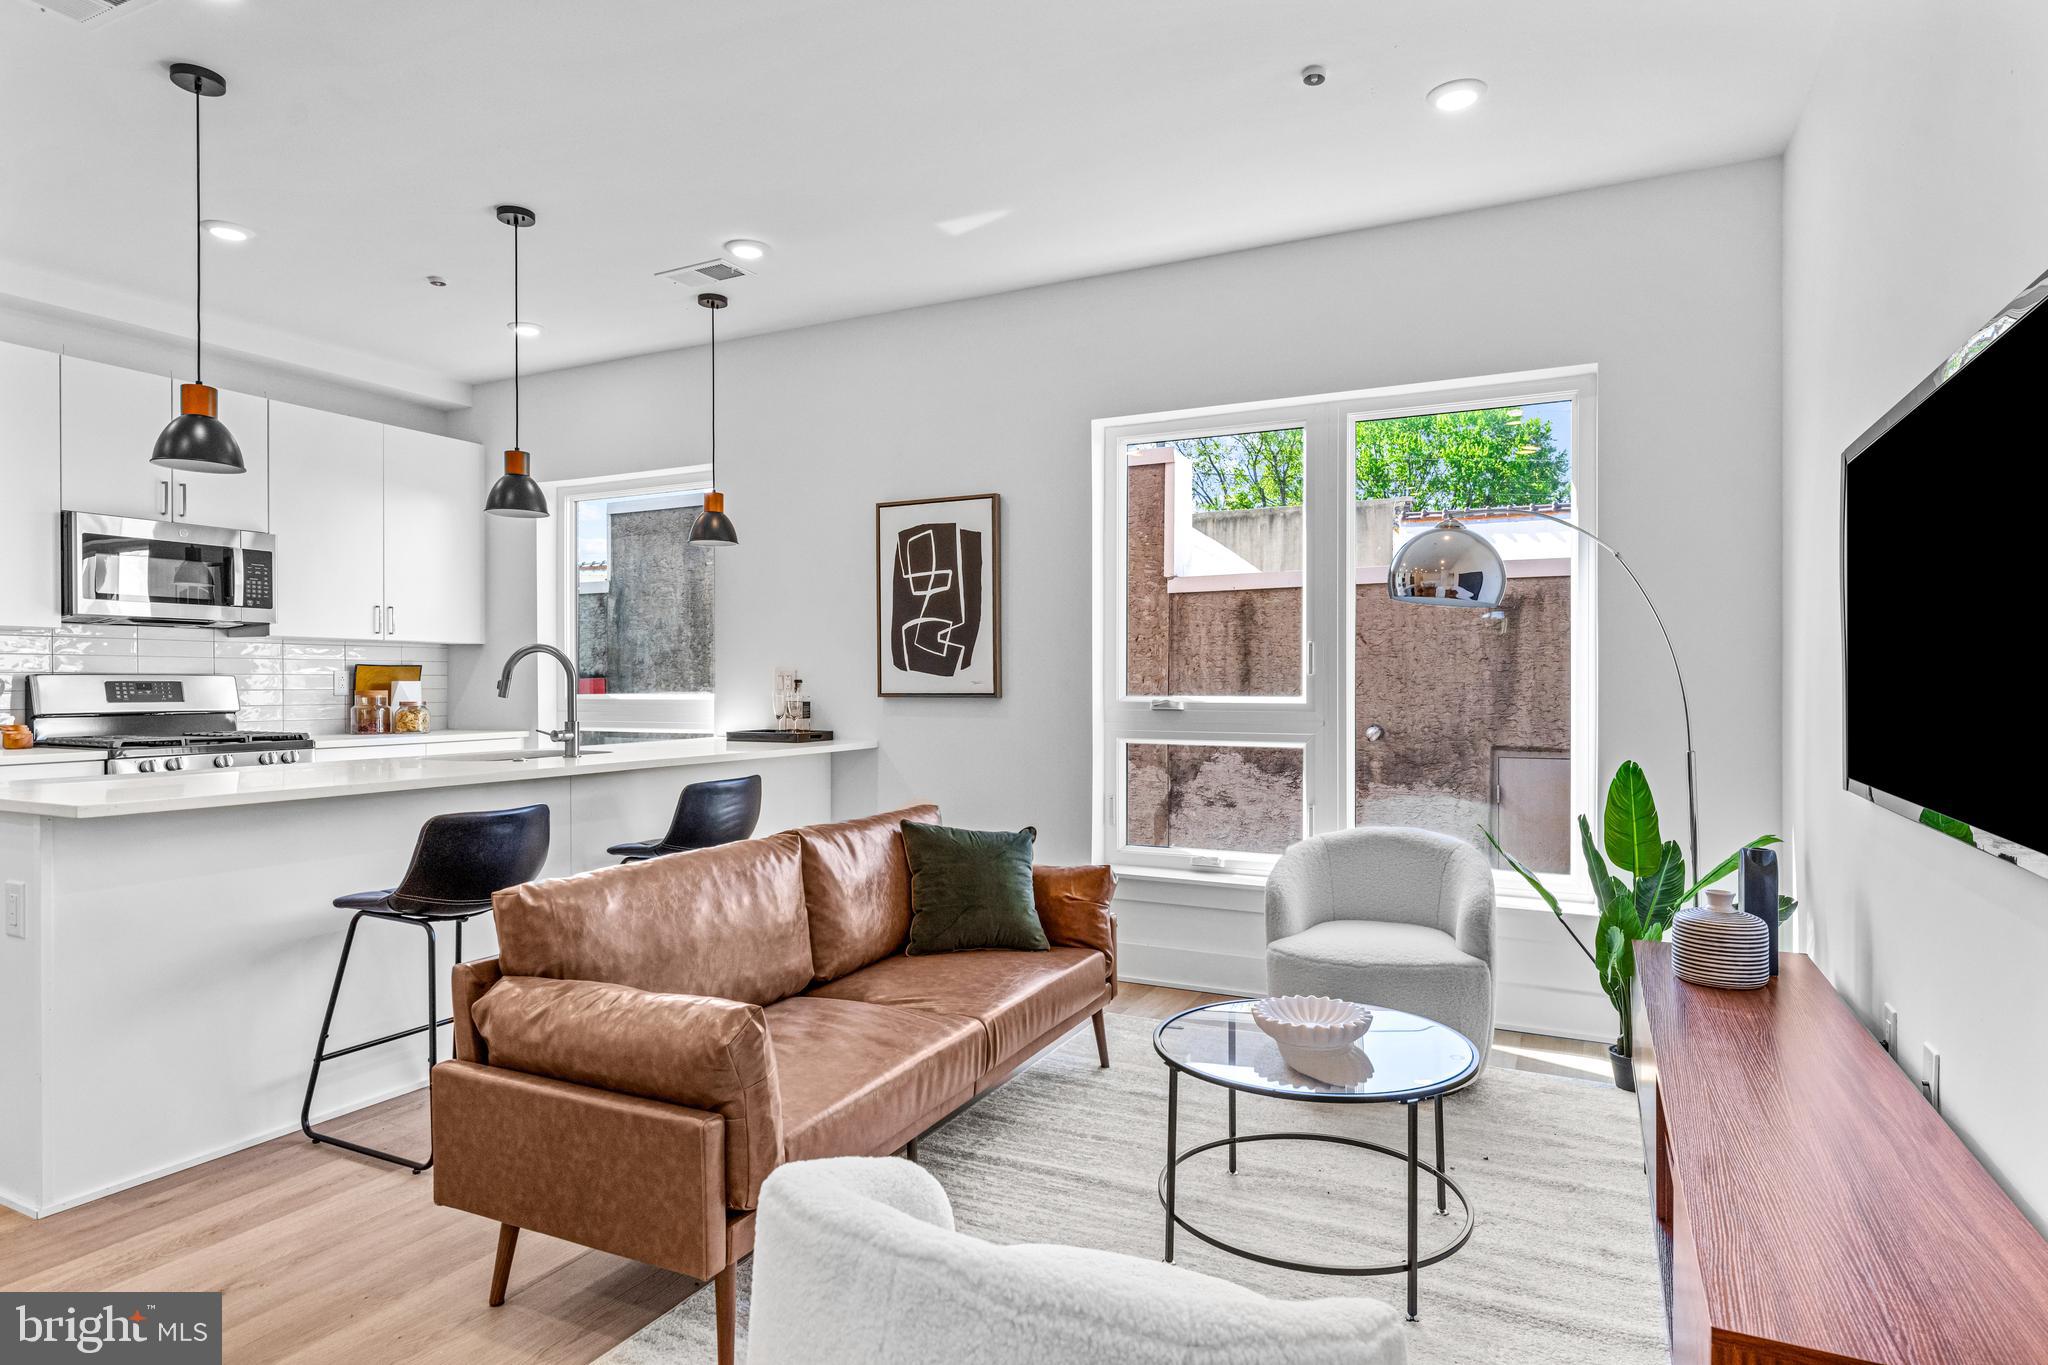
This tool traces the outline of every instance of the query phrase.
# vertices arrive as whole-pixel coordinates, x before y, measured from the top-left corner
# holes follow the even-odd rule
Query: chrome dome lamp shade
[[[245,461],[237,440],[217,415],[218,391],[203,382],[203,234],[201,112],[205,98],[225,95],[225,79],[211,70],[189,63],[174,63],[169,73],[172,84],[194,96],[195,381],[181,387],[181,412],[159,434],[149,460],[159,467],[188,472],[232,474],[245,473]]]
[[[488,514],[512,518],[535,519],[548,517],[550,513],[543,489],[529,474],[530,458],[520,443],[520,346],[521,336],[519,232],[537,222],[536,215],[529,209],[514,205],[498,205],[493,217],[513,229],[513,337],[514,359],[514,446],[504,452],[504,472],[490,489],[484,509]]]
[[[1409,540],[1395,555],[1386,579],[1390,600],[1401,603],[1488,609],[1498,609],[1505,591],[1506,575],[1502,558],[1489,541],[1448,516],[1435,527]]]
[[[716,412],[717,390],[716,357],[716,315],[729,303],[725,295],[704,292],[698,296],[698,304],[711,311],[710,353],[711,489],[706,492],[702,510],[693,523],[689,537],[690,543],[714,546],[738,543],[736,529],[724,510],[724,496],[716,487],[716,443],[717,433]]]

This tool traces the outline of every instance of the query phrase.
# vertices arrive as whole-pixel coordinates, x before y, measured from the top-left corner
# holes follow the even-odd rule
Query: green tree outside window
[[[1547,420],[1526,416],[1519,408],[1503,407],[1385,419],[1355,423],[1355,489],[1358,499],[1406,497],[1420,510],[1553,504],[1567,500],[1570,492],[1570,465]],[[1295,428],[1173,441],[1176,452],[1191,461],[1195,506],[1205,511],[1302,505],[1303,497],[1303,431]]]

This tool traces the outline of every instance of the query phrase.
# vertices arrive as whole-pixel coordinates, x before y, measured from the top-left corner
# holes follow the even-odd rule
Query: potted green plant
[[[1740,850],[1728,856],[1703,877],[1687,885],[1684,853],[1678,843],[1662,837],[1655,800],[1643,770],[1635,761],[1622,762],[1606,792],[1602,840],[1597,843],[1586,816],[1578,818],[1583,855],[1593,887],[1598,916],[1591,948],[1572,927],[1556,897],[1542,881],[1503,849],[1489,831],[1481,830],[1502,860],[1522,875],[1591,962],[1619,1019],[1619,1035],[1609,1051],[1616,1087],[1633,1092],[1633,991],[1635,976],[1634,942],[1661,940],[1678,909],[1707,887],[1734,873],[1740,862]],[[1781,922],[1797,908],[1795,899],[1781,895],[1777,914]],[[1764,847],[1782,842],[1777,836],[1764,834],[1744,847]]]

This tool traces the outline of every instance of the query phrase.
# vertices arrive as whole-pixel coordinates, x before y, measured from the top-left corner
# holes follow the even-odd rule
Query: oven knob
[[[166,770],[173,771],[181,771],[186,767],[185,759],[181,757],[172,757],[165,760],[163,765]]]
[[[152,759],[143,759],[138,762],[136,770],[140,773],[148,773],[156,771],[157,765],[157,761]]]
[[[258,754],[258,761],[260,765],[268,765],[273,764],[276,760],[276,754],[268,751]]]
[[[280,756],[280,761],[287,764],[291,764],[295,763],[299,760],[299,756],[296,752],[290,751],[285,751]]]
[[[234,755],[216,755],[213,760],[213,765],[217,768],[229,768],[235,765]]]

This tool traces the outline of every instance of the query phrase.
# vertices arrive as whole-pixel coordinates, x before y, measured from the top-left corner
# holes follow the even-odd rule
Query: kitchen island
[[[337,895],[395,885],[426,819],[449,812],[547,804],[553,833],[543,876],[562,876],[613,864],[608,845],[660,834],[685,783],[759,773],[763,785],[762,834],[831,818],[832,764],[874,744],[852,740],[781,746],[695,739],[601,748],[574,759],[516,749],[131,776],[32,777],[33,768],[9,770],[0,781],[0,888],[7,900],[7,933],[0,941],[0,1077],[0,1202],[37,1217],[295,1130],[308,1070],[349,914],[330,904]],[[330,1046],[379,1036],[421,1021],[425,1008],[423,936],[408,926],[367,923],[359,933]],[[425,1042],[419,1036],[326,1063],[314,1121],[386,1099],[425,1083]],[[495,951],[489,916],[470,922],[463,947],[470,958]],[[444,1001],[453,931],[443,929],[440,990]],[[424,1152],[425,1127],[391,1141]],[[357,1160],[336,1152],[338,1171]]]

